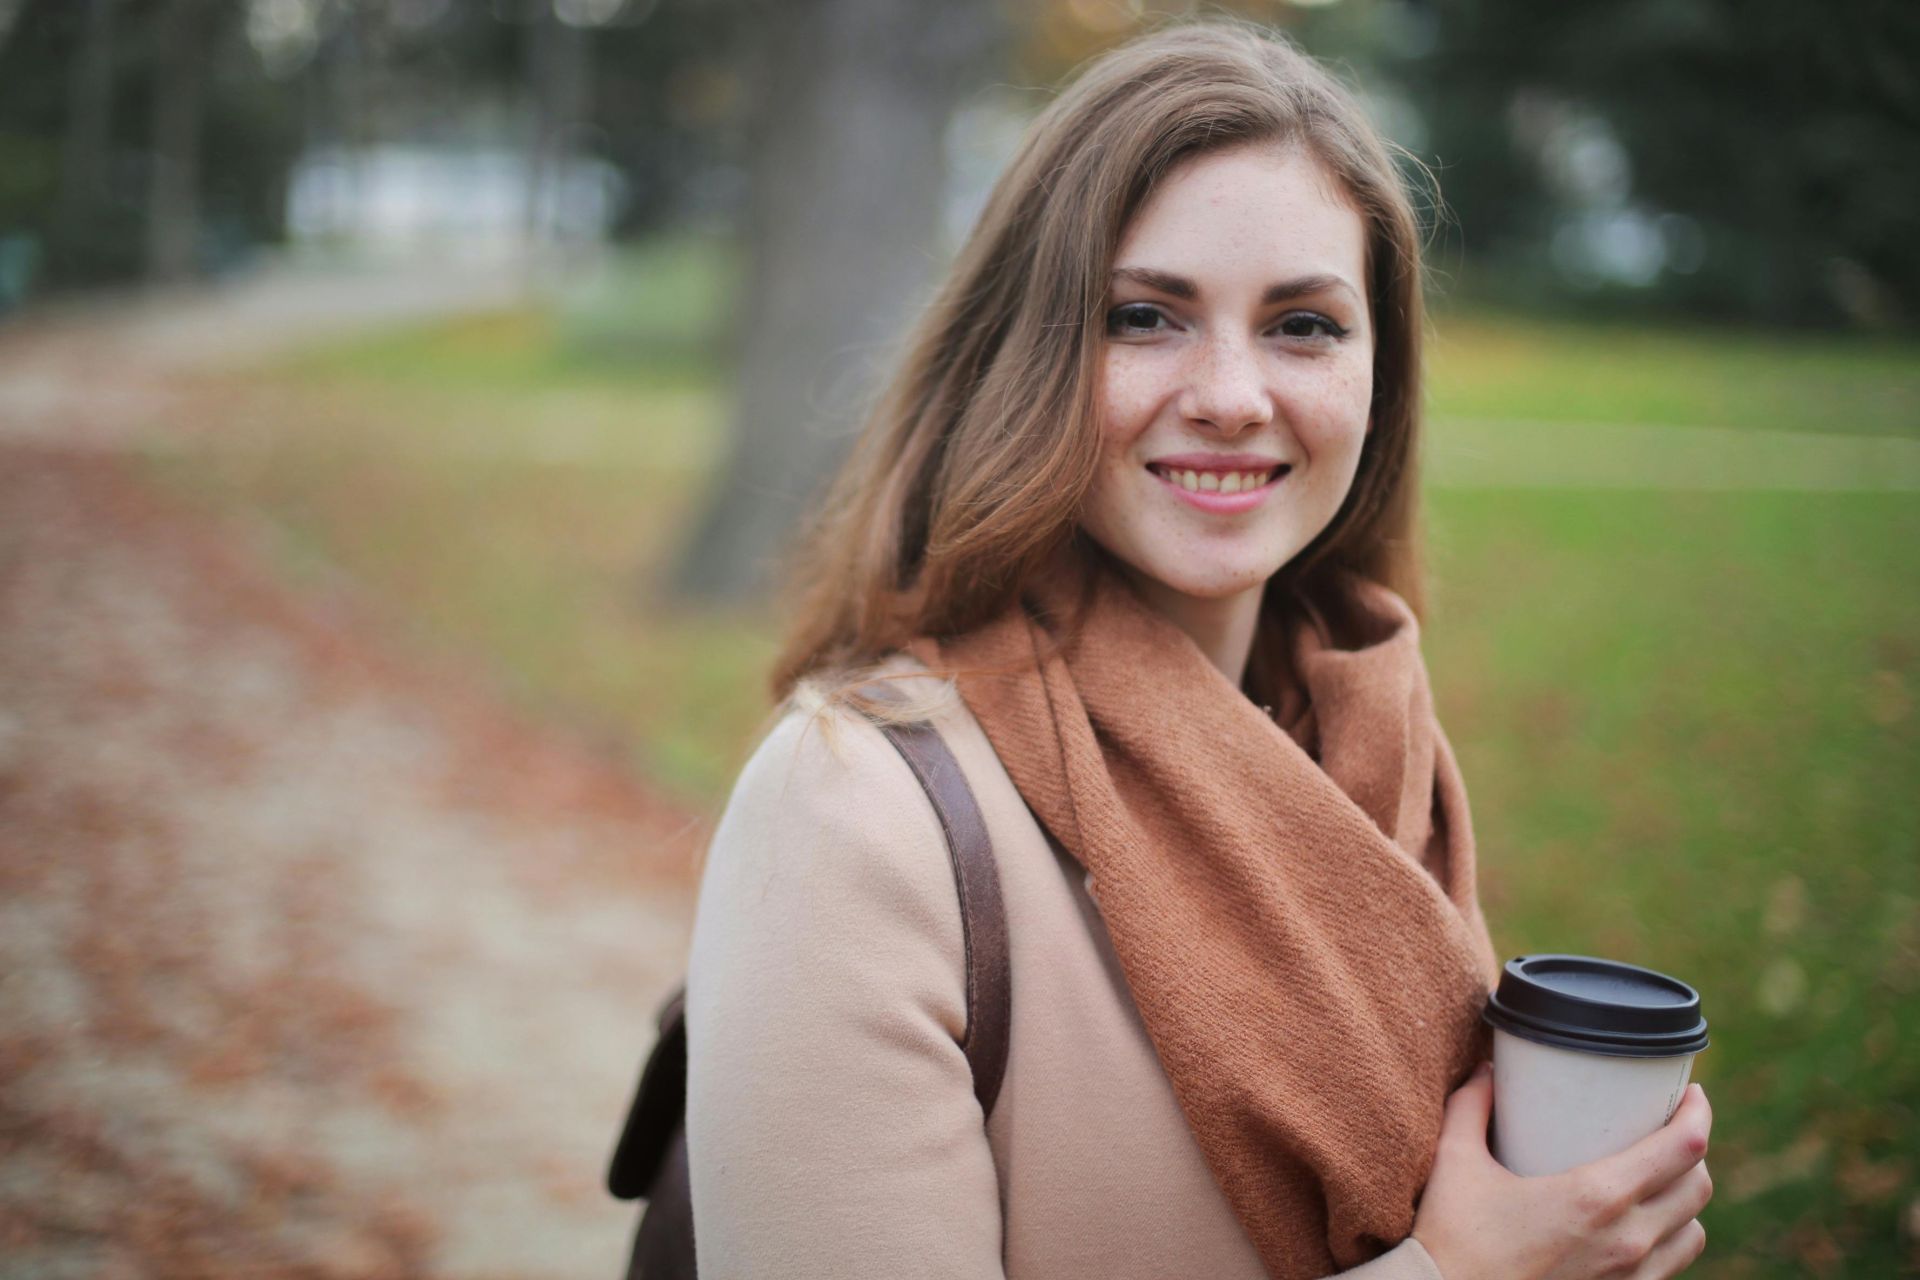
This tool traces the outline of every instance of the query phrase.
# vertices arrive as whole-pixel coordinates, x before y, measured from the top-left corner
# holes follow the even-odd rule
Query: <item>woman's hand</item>
[[[1696,1217],[1711,1197],[1712,1187],[1704,1161],[1713,1115],[1702,1088],[1692,1083],[1667,1125],[1623,1152],[1552,1176],[1521,1178],[1498,1164],[1488,1148],[1487,1129],[1493,1094],[1491,1068],[1484,1067],[1449,1097],[1435,1163],[1419,1205],[1413,1232],[1446,1280],[1596,1280],[1600,1277],[1663,1280],[1687,1268],[1703,1251],[1706,1236]]]

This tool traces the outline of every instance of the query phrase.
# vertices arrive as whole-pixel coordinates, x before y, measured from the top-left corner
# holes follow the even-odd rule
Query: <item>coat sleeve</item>
[[[689,1067],[687,1129],[699,1271],[728,1280],[934,1276],[1002,1280],[1002,1219],[995,1168],[964,1052],[965,1003],[962,925],[944,837],[930,803],[893,747],[864,719],[791,713],[778,725],[744,769],[709,850],[701,884],[688,977]]]

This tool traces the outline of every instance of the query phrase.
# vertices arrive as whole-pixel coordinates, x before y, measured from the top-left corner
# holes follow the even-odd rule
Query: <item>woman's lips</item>
[[[1260,469],[1248,468],[1226,472],[1181,468],[1153,462],[1147,468],[1157,481],[1179,499],[1200,510],[1218,514],[1232,514],[1248,511],[1260,505],[1291,471],[1291,465],[1280,464],[1265,468],[1265,477],[1260,479]],[[1237,491],[1224,493],[1221,486],[1234,486]]]

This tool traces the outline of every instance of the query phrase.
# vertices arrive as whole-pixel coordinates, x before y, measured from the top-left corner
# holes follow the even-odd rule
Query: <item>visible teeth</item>
[[[1271,468],[1259,471],[1231,472],[1206,472],[1167,468],[1159,464],[1152,464],[1153,469],[1168,481],[1190,492],[1218,492],[1224,494],[1232,494],[1254,490],[1269,482],[1285,468]]]

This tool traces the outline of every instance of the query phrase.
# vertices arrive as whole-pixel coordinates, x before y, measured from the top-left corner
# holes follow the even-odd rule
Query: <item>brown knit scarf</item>
[[[1344,589],[1347,636],[1328,637],[1324,621],[1297,627],[1290,658],[1296,691],[1284,730],[1221,675],[1186,635],[1152,610],[1110,569],[1088,584],[1057,576],[993,622],[959,639],[911,646],[928,667],[958,671],[960,691],[1037,820],[1092,874],[1094,894],[1151,1040],[1214,1175],[1274,1280],[1304,1280],[1363,1263],[1406,1237],[1435,1152],[1445,1096],[1487,1052],[1478,1017],[1498,968],[1476,898],[1473,842],[1463,783],[1432,710],[1414,616],[1391,590],[1355,579]]]

